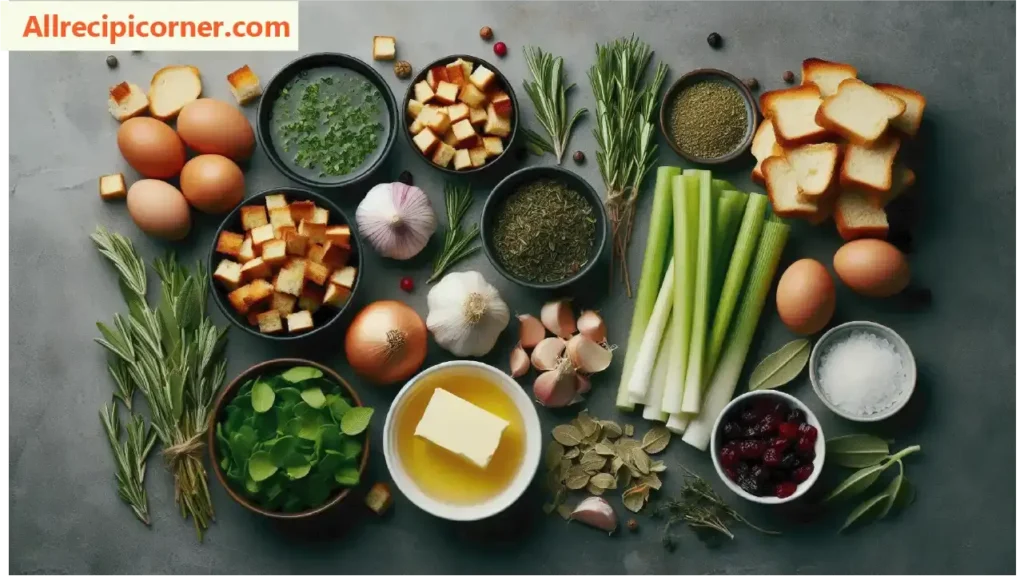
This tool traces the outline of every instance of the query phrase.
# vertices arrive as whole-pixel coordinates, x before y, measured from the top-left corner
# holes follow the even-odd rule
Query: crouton
[[[425,127],[429,129],[435,134],[442,134],[447,131],[451,124],[450,119],[447,113],[447,109],[430,107],[425,117],[424,122]]]
[[[256,279],[249,283],[250,291],[249,295],[252,305],[263,302],[265,299],[269,305],[269,300],[274,293],[274,288],[270,283],[263,279]]]
[[[222,231],[219,235],[215,249],[216,252],[237,258],[239,254],[245,238],[242,234],[226,231]]]
[[[115,174],[105,175],[99,178],[99,193],[102,200],[109,200],[122,199],[127,197],[127,191],[123,174],[119,173]]]
[[[242,266],[236,262],[225,259],[219,263],[212,277],[219,281],[229,290],[236,290],[242,281]]]
[[[337,225],[328,227],[325,232],[325,236],[328,241],[334,244],[338,244],[344,246],[351,246],[351,228],[346,225]]]
[[[286,253],[290,255],[302,257],[306,256],[308,238],[298,233],[297,230],[289,230],[285,235],[283,239],[286,244]]]
[[[318,224],[325,224],[325,225],[329,223],[329,212],[326,208],[316,207],[311,223]]]
[[[452,131],[456,141],[456,144],[467,143],[476,139],[477,135],[475,130],[468,119],[464,119],[452,125]]]
[[[306,264],[306,260],[299,260],[297,264],[291,264],[279,270],[274,286],[277,292],[288,294],[298,297],[301,293],[302,288],[304,284],[304,279]]]
[[[325,290],[319,286],[310,284],[306,284],[303,288],[301,294],[298,299],[298,305],[299,309],[308,311],[314,313],[320,308],[323,302],[325,294]]]
[[[771,118],[776,140],[782,147],[793,147],[808,143],[820,142],[828,138],[828,131],[816,122],[815,118],[821,104],[819,89],[814,84],[765,93],[762,97],[762,101],[766,106],[764,113],[765,118]]]
[[[269,210],[270,223],[273,227],[276,230],[283,227],[295,227],[295,223],[292,218],[292,214],[289,207],[282,208],[277,208]]]
[[[437,146],[443,144],[430,129],[424,128],[413,139],[413,141],[422,154],[427,155],[431,154]]]
[[[259,247],[262,251],[262,245],[267,242],[275,239],[274,229],[272,225],[268,223],[257,228],[252,229],[251,232],[252,241],[254,248]]]
[[[473,70],[473,63],[469,61],[463,60],[462,58],[458,58],[455,62],[460,64],[463,68],[463,73],[468,83],[468,80]]]
[[[815,116],[817,124],[843,137],[856,144],[871,145],[880,139],[885,132],[890,122],[901,116],[907,107],[904,101],[856,79],[847,79],[842,81],[837,92],[823,101]]]
[[[465,85],[468,81],[468,75],[466,74],[461,62],[457,61],[445,65],[446,75],[446,81],[459,87]]]
[[[274,194],[265,196],[266,210],[271,210],[281,208],[285,208],[289,206],[286,196],[283,194]]]
[[[355,283],[357,271],[355,267],[349,266],[335,271],[330,277],[330,282],[349,289],[352,289]]]
[[[248,231],[265,225],[269,223],[266,209],[262,206],[257,205],[255,206],[243,206],[240,208],[241,220],[243,230]]]
[[[300,222],[303,220],[308,220],[312,221],[316,210],[316,205],[311,201],[305,200],[293,202],[289,206],[292,220],[295,222]]]
[[[413,99],[408,102],[407,107],[407,112],[408,116],[414,119],[420,114],[424,106],[424,103],[414,99]]]
[[[307,237],[311,241],[321,243],[326,240],[326,224],[319,224],[304,220],[299,224],[298,231],[299,234]]]
[[[429,69],[427,74],[426,79],[432,90],[437,91],[441,82],[447,82],[448,80],[447,70],[445,66],[441,65]]]
[[[852,189],[843,189],[839,194],[835,204],[834,214],[837,230],[843,240],[848,241],[860,238],[874,238],[885,239],[888,233],[889,225],[885,211],[872,202],[870,195],[860,190]]]
[[[273,272],[269,264],[260,257],[257,257],[245,263],[242,267],[243,280],[250,281],[257,279],[265,279],[271,277]]]
[[[509,119],[499,116],[492,102],[487,108],[487,120],[484,127],[484,133],[494,136],[498,136],[503,138],[508,137],[511,129],[511,125]]]
[[[256,255],[252,243],[251,237],[247,236],[244,240],[237,256],[238,262],[245,263],[256,257]]]
[[[333,283],[328,283],[326,289],[323,301],[324,305],[339,307],[345,304],[351,296],[351,290],[343,286]]]
[[[414,95],[416,100],[425,104],[433,100],[435,94],[433,89],[427,80],[423,80],[414,85]]]
[[[279,292],[275,292],[272,297],[270,303],[270,308],[279,312],[283,317],[293,312],[297,302],[297,298],[289,294]]]
[[[470,115],[470,109],[465,103],[458,103],[448,107],[448,114],[450,121],[454,124],[460,121],[469,119]]]
[[[817,214],[817,204],[800,193],[799,175],[789,164],[785,158],[774,156],[765,160],[762,167],[769,199],[772,205],[773,210],[779,217],[808,217]]]
[[[431,158],[432,162],[441,167],[447,167],[451,162],[455,155],[456,150],[452,146],[442,143],[441,143],[436,150]]]
[[[282,226],[274,229],[274,238],[279,240],[283,240],[289,235],[293,233],[297,233],[297,228],[293,225],[291,226]]]
[[[365,497],[365,504],[374,512],[379,516],[385,514],[392,504],[392,497],[389,489],[386,484],[379,482],[374,484]]]
[[[479,167],[485,165],[488,158],[488,153],[486,149],[481,146],[470,149],[469,151],[471,163],[473,167]]]
[[[284,330],[281,313],[277,310],[271,310],[257,314],[257,322],[261,333],[271,334],[281,332]]]
[[[329,241],[323,245],[323,251],[317,262],[321,264],[330,270],[340,269],[346,265],[350,256],[350,247],[346,244]]]
[[[460,88],[459,85],[444,81],[443,81],[438,84],[435,94],[435,100],[444,104],[454,104],[457,100]]]
[[[374,60],[383,61],[394,60],[396,55],[396,41],[395,37],[389,36],[373,36],[373,45],[372,56]]]
[[[227,296],[229,302],[238,314],[247,314],[252,303],[249,299],[249,295],[251,291],[251,287],[248,285],[243,285],[231,291]]]
[[[243,106],[257,98],[262,94],[262,90],[258,76],[252,71],[248,65],[243,65],[242,67],[228,74],[227,79],[232,94],[235,98],[238,104]]]
[[[481,108],[486,100],[486,94],[474,85],[467,83],[461,89],[459,93],[458,100],[466,104],[471,108]]]
[[[782,155],[782,149],[777,142],[771,120],[766,118],[758,127],[752,140],[751,151],[757,162],[751,176],[753,181],[762,185],[764,184],[764,178],[762,170],[763,161],[767,158],[774,155]]]
[[[484,66],[478,66],[472,73],[469,78],[470,83],[482,92],[486,92],[495,78],[495,73]]]
[[[911,137],[915,137],[921,125],[926,104],[926,99],[921,93],[914,90],[895,85],[881,83],[872,85],[876,88],[903,101],[905,105],[905,110],[900,116],[890,121],[890,126]]]
[[[148,96],[150,114],[157,119],[166,121],[174,118],[186,104],[196,100],[200,96],[202,88],[199,70],[193,66],[182,66],[176,65],[162,68],[155,73],[151,80]]]
[[[311,312],[304,310],[290,314],[286,318],[289,333],[294,333],[306,331],[314,327]]]
[[[322,263],[326,251],[326,247],[325,245],[313,242],[309,242],[307,246],[306,260]]]
[[[481,108],[472,108],[472,106],[469,110],[470,116],[470,120],[471,124],[475,126],[479,126],[485,124],[487,120],[487,113],[485,109]]]
[[[502,141],[500,137],[492,136],[487,136],[482,138],[483,143],[483,147],[486,151],[489,157],[494,157],[499,156],[503,153],[504,149]]]
[[[498,116],[507,119],[511,117],[513,110],[513,103],[510,97],[507,93],[499,91],[491,101],[491,106],[493,106]]]
[[[456,151],[454,159],[454,168],[457,170],[464,170],[472,168],[472,163],[468,149],[460,149]]]
[[[140,115],[148,109],[149,101],[144,91],[137,84],[122,82],[109,89],[108,104],[108,110],[113,117],[120,122]]]
[[[801,195],[816,197],[825,194],[832,184],[839,158],[839,146],[835,143],[820,143],[800,146],[795,148],[785,149],[784,154],[789,164],[797,174]]]
[[[285,240],[273,239],[263,244],[261,256],[262,260],[268,264],[276,266],[286,261],[287,257],[287,243]]]
[[[836,93],[841,82],[849,78],[857,78],[857,69],[848,64],[832,62],[816,58],[810,58],[803,61],[801,85],[813,84],[818,87],[822,97],[827,97]]]
[[[306,261],[304,268],[304,277],[311,282],[321,286],[327,282],[330,272],[327,266],[321,263],[309,261]]]
[[[900,139],[893,135],[886,135],[872,147],[855,144],[849,144],[846,149],[840,174],[840,184],[845,188],[856,188],[869,193],[884,194],[891,189],[893,180],[892,175],[896,155],[900,147]]]

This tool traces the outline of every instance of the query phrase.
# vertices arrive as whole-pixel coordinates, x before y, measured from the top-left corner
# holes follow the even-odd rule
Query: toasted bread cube
[[[257,322],[261,333],[277,333],[284,330],[281,313],[277,310],[271,310],[257,314]]]
[[[274,228],[270,223],[267,224],[254,229],[251,232],[254,248],[259,247],[262,249],[262,245],[267,242],[275,239]]]
[[[327,248],[325,245],[309,241],[306,256],[307,260],[315,262],[322,263]]]
[[[298,306],[301,310],[305,310],[314,313],[321,307],[325,294],[325,290],[319,286],[306,283],[298,300]]]
[[[499,116],[503,118],[507,118],[511,117],[513,110],[513,104],[509,95],[504,92],[498,92],[495,97],[491,100],[491,104]]]
[[[468,79],[472,73],[473,67],[473,63],[469,61],[463,60],[462,58],[458,58],[455,62],[460,64],[463,68],[463,73],[466,78],[468,83]]]
[[[854,144],[871,146],[883,136],[892,121],[901,117],[906,110],[906,103],[900,98],[871,86],[857,79],[848,78],[840,83],[838,91],[824,100],[817,111],[814,119],[817,124],[847,139]]]
[[[273,194],[265,197],[266,208],[268,211],[279,208],[284,208],[288,206],[288,202],[286,196],[283,194]]]
[[[313,328],[313,321],[311,312],[304,310],[290,314],[286,318],[289,333],[302,332]]]
[[[321,286],[327,282],[330,272],[327,266],[322,263],[307,261],[304,267],[304,277],[311,282]]]
[[[420,110],[414,120],[409,126],[409,132],[414,135],[418,134],[425,128],[427,120],[433,118],[436,108],[436,107],[429,105],[424,105]]]
[[[372,56],[374,60],[382,61],[393,60],[396,54],[396,39],[391,36],[373,36],[373,45]]]
[[[285,240],[274,239],[265,243],[262,247],[261,259],[269,265],[277,265],[287,261],[287,244]]]
[[[240,211],[241,215],[242,228],[246,231],[254,229],[265,225],[269,223],[266,210],[263,206],[243,206]]]
[[[258,326],[259,322],[258,315],[266,311],[262,310],[250,310],[246,316],[247,321],[250,326]]]
[[[251,287],[248,285],[244,285],[230,291],[227,297],[229,302],[238,314],[247,314],[252,303],[249,300],[249,295],[251,291]]]
[[[291,211],[289,207],[284,207],[269,210],[270,223],[275,230],[285,227],[295,227],[295,221],[293,220]]]
[[[244,240],[237,257],[240,263],[244,263],[249,261],[256,257],[256,255],[252,243],[251,237],[247,236]]]
[[[113,86],[109,89],[108,110],[115,119],[121,122],[144,113],[149,108],[149,101],[147,95],[138,85],[126,82]]]
[[[346,243],[328,241],[324,246],[322,257],[320,261],[328,270],[335,270],[344,267],[348,262],[351,253],[351,249]]]
[[[335,225],[327,228],[325,235],[328,241],[334,244],[339,244],[347,247],[351,245],[351,228],[346,225]]]
[[[298,230],[290,230],[285,233],[284,240],[286,244],[286,253],[289,255],[304,257],[307,251],[308,238],[298,233]]]
[[[425,127],[431,130],[435,134],[442,134],[450,127],[451,123],[447,113],[446,109],[434,109],[429,117],[425,121]]]
[[[456,139],[457,143],[461,144],[475,140],[477,133],[468,119],[464,119],[452,125],[452,131]]]
[[[830,142],[826,143],[810,144],[784,150],[785,158],[798,175],[800,194],[810,197],[822,196],[832,188],[835,173],[840,154],[838,144]]]
[[[483,142],[483,146],[489,157],[495,157],[501,155],[504,150],[503,144],[501,138],[496,136],[487,136],[482,138]]]
[[[242,266],[236,262],[225,259],[219,263],[213,275],[213,277],[222,283],[228,290],[236,290],[242,281]]]
[[[250,301],[250,307],[267,300],[268,303],[274,292],[273,286],[265,280],[261,279],[256,279],[248,284],[250,291],[248,297]]]
[[[864,146],[850,143],[846,147],[840,172],[840,184],[845,188],[857,188],[865,192],[880,195],[885,195],[891,190],[893,183],[893,168],[901,143],[899,138],[891,133],[887,133],[874,146]]]
[[[315,214],[316,206],[312,201],[306,200],[293,202],[289,206],[291,217],[294,222],[300,222],[303,220],[312,220]]]
[[[339,307],[345,304],[351,296],[351,290],[343,286],[333,283],[328,283],[323,300],[324,305]]]
[[[802,194],[799,187],[800,175],[788,162],[784,157],[772,156],[765,160],[762,167],[764,175],[768,198],[776,215],[787,218],[792,217],[802,217],[806,218],[817,214],[819,208],[814,198]]]
[[[486,123],[487,119],[487,113],[485,109],[481,108],[470,108],[470,121],[472,125],[476,126],[480,126]]]
[[[258,76],[252,71],[248,65],[243,66],[227,75],[227,78],[231,92],[239,105],[244,105],[259,97],[263,93]]]
[[[509,119],[503,117],[498,114],[493,104],[487,107],[487,120],[484,127],[484,132],[489,135],[505,138],[509,135],[511,128]]]
[[[454,104],[457,100],[459,92],[459,85],[444,81],[441,81],[436,89],[435,98],[436,101],[446,104]]]
[[[460,149],[456,151],[454,159],[454,168],[457,170],[463,170],[472,168],[472,164],[469,152],[467,149]]]
[[[445,66],[435,66],[429,70],[426,79],[432,89],[436,92],[440,83],[448,81],[447,71]]]
[[[311,241],[321,243],[326,240],[326,231],[327,225],[314,223],[307,221],[302,221],[299,225],[298,232],[300,235],[305,236]]]
[[[330,278],[330,282],[349,289],[351,290],[355,283],[357,268],[350,266],[334,271]]]
[[[270,308],[279,312],[283,316],[284,316],[293,312],[297,301],[296,297],[289,294],[285,294],[280,292],[275,292],[272,297],[270,303]]]
[[[442,135],[442,142],[450,146],[454,147],[459,143],[451,127]]]
[[[480,147],[476,147],[469,150],[470,160],[473,167],[479,167],[484,165],[487,161],[488,157],[488,153],[486,149],[481,146]]]
[[[413,139],[413,141],[422,154],[427,155],[431,154],[436,147],[441,144],[441,142],[430,129],[423,128]]]
[[[101,199],[106,200],[122,199],[127,197],[127,191],[123,174],[119,173],[116,174],[106,175],[99,177],[99,192]]]
[[[495,78],[495,74],[490,70],[484,66],[478,66],[469,77],[469,82],[482,92],[486,92]]]
[[[414,87],[414,95],[416,100],[425,104],[431,101],[434,97],[434,91],[430,84],[426,79],[417,83]]]
[[[447,75],[447,81],[460,87],[464,85],[468,82],[468,75],[465,71],[461,62],[457,61],[449,64],[445,67]]]
[[[271,277],[273,272],[269,264],[261,257],[257,257],[242,265],[242,273],[245,280],[250,281],[257,279],[265,279]]]
[[[456,151],[452,146],[442,143],[441,143],[431,158],[432,162],[442,167],[447,167],[454,158]]]
[[[329,212],[326,208],[316,207],[313,218],[310,223],[319,224],[325,224],[325,225],[329,223]]]
[[[224,254],[232,257],[237,258],[239,254],[245,238],[242,234],[226,231],[222,231],[218,238],[215,250],[218,253]]]
[[[460,90],[458,99],[472,108],[481,108],[484,104],[486,100],[486,94],[473,84],[465,84]]]
[[[297,228],[294,226],[284,226],[274,229],[274,238],[280,240],[284,240],[288,235],[297,231]]]
[[[420,113],[424,107],[424,103],[414,99],[409,101],[407,108],[407,112],[408,116],[415,119]]]
[[[378,481],[372,487],[365,497],[365,504],[374,512],[379,516],[383,516],[392,504],[392,497],[389,489],[387,485]]]
[[[448,107],[448,115],[450,120],[453,124],[466,119],[470,119],[470,108],[465,103],[458,103]]]
[[[278,292],[292,295],[297,297],[300,296],[304,281],[306,264],[306,260],[294,260],[280,270],[275,281],[274,289]]]

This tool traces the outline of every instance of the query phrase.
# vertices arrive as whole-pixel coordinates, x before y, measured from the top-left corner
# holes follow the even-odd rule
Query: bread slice
[[[889,192],[892,187],[892,174],[896,155],[900,147],[900,139],[892,135],[886,135],[872,147],[856,144],[850,144],[846,146],[843,162],[840,174],[840,184],[845,188],[856,188],[869,193],[882,194]]]
[[[199,70],[193,66],[168,66],[157,71],[152,78],[148,95],[149,101],[149,111],[153,117],[166,121],[174,118],[185,105],[195,100],[200,96],[202,88]]]
[[[857,69],[848,64],[833,62],[816,58],[810,58],[803,61],[802,66],[802,76],[801,85],[813,84],[818,87],[822,97],[831,96],[837,92],[840,83],[849,78],[857,78]]]
[[[926,99],[921,93],[914,90],[895,85],[878,83],[872,86],[903,101],[906,107],[903,113],[898,117],[890,121],[890,126],[912,137],[916,136],[921,124],[926,104]]]
[[[856,79],[846,79],[840,83],[840,87],[837,93],[825,99],[814,117],[818,124],[856,144],[872,144],[882,137],[891,120],[901,117],[907,106],[900,98],[895,97]]]
[[[752,180],[756,183],[764,185],[764,178],[762,170],[762,165],[764,160],[771,156],[782,154],[782,149],[778,144],[775,138],[774,129],[770,120],[766,118],[758,127],[752,140],[751,151],[757,162],[757,163],[751,174]]]
[[[897,164],[893,169],[893,183],[891,188],[888,192],[880,194],[874,194],[870,197],[876,205],[883,208],[903,194],[916,183],[916,174],[911,170],[901,164]]]
[[[244,65],[226,76],[232,93],[239,105],[244,105],[259,97],[263,93],[258,76],[250,69],[248,65]]]
[[[775,91],[762,96],[762,100],[767,106],[764,116],[771,118],[777,142],[784,147],[794,147],[809,143],[819,142],[828,138],[829,134],[815,119],[822,102],[818,88],[812,85],[798,87]]]
[[[870,195],[860,190],[852,189],[842,189],[837,198],[834,215],[838,232],[843,240],[849,241],[861,238],[874,238],[885,239],[888,233],[889,225],[885,211],[876,205]]]
[[[785,157],[790,165],[797,173],[801,194],[812,197],[817,197],[826,193],[832,184],[839,157],[839,145],[835,143],[820,143],[816,144],[809,144],[784,150]]]
[[[99,177],[99,192],[101,199],[106,200],[125,199],[127,194],[124,176],[120,173],[115,174],[106,175]]]
[[[815,214],[810,215],[806,218],[812,225],[819,225],[823,223],[833,216],[835,206],[839,192],[838,182],[833,181],[833,183],[825,193],[819,196],[814,198],[817,208]],[[804,198],[811,198],[806,196]]]
[[[801,194],[799,183],[799,175],[783,157],[774,156],[766,159],[762,166],[767,192],[774,212],[781,217],[809,217],[818,213],[818,206],[814,201]]]
[[[383,60],[394,60],[396,53],[396,38],[389,36],[373,36],[373,48],[372,55],[374,60],[382,61]]]
[[[140,115],[146,111],[149,105],[149,101],[145,93],[137,84],[123,82],[110,88],[108,99],[108,110],[115,119],[121,122],[133,117]]]

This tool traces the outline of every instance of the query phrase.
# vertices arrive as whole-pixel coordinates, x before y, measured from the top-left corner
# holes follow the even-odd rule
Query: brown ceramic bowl
[[[235,501],[252,512],[269,518],[287,520],[311,518],[320,514],[344,500],[353,488],[346,488],[335,494],[318,507],[300,512],[288,513],[263,509],[234,490],[220,468],[215,429],[224,408],[243,384],[247,381],[269,371],[278,371],[297,366],[308,366],[321,370],[325,376],[339,384],[351,398],[354,406],[359,407],[363,406],[360,398],[352,386],[333,370],[321,364],[309,360],[294,358],[282,358],[263,362],[250,367],[234,379],[231,383],[224,387],[214,402],[207,433],[207,444],[212,467],[217,478],[222,486]],[[364,479],[369,455],[369,433],[366,431],[359,465],[360,477]]]
[[[682,76],[670,86],[663,98],[659,115],[661,132],[671,148],[680,156],[691,163],[705,165],[721,165],[735,160],[750,148],[757,125],[758,113],[756,102],[748,88],[735,76],[727,72],[717,69],[706,68],[692,71]],[[683,151],[676,143],[671,133],[670,105],[683,89],[703,81],[709,81],[728,85],[737,89],[743,98],[747,114],[747,128],[743,138],[736,148],[722,156],[714,158],[705,158],[694,156]]]

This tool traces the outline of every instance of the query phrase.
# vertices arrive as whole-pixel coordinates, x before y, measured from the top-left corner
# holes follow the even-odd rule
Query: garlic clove
[[[528,314],[517,315],[520,322],[520,344],[525,349],[533,349],[546,335],[544,325],[535,317]]]
[[[571,519],[612,534],[617,529],[617,517],[615,511],[606,500],[600,497],[593,496],[587,498],[580,502],[570,515]]]
[[[591,389],[591,383],[589,378],[583,374],[577,373],[576,393],[580,395],[588,393]]]
[[[535,346],[531,355],[531,360],[533,367],[540,371],[545,371],[554,370],[558,365],[558,361],[566,347],[565,341],[555,337],[550,337],[542,340]]]
[[[603,343],[606,339],[606,327],[602,318],[594,310],[589,310],[583,312],[577,321],[577,328],[580,334],[597,343]]]
[[[570,302],[567,300],[558,300],[544,304],[541,311],[541,322],[546,329],[557,336],[563,339],[567,339],[572,336],[576,328],[576,324],[573,314]]]
[[[563,407],[569,405],[576,396],[576,385],[575,372],[570,366],[544,372],[535,380],[533,390],[536,401],[546,407]]]
[[[612,359],[612,351],[580,334],[576,334],[566,343],[566,354],[577,370],[590,374],[601,372],[610,366]]]
[[[523,349],[521,345],[517,345],[511,352],[510,361],[510,375],[514,378],[520,377],[526,374],[530,366],[530,361],[529,357]]]

